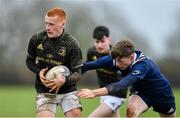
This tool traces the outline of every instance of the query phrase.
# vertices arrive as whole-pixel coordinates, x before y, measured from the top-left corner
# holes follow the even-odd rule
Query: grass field
[[[25,87],[21,87],[15,86],[11,87],[7,86],[1,86],[0,89],[0,117],[34,117],[35,115],[35,90],[33,86]],[[92,100],[81,99],[81,102],[83,106],[83,110],[82,115],[83,117],[87,117],[90,112],[92,112],[99,104],[99,98],[96,98]],[[175,95],[176,97],[177,117],[180,117],[180,106],[178,106],[180,103],[180,89],[174,89]],[[142,115],[142,117],[158,117],[158,115],[157,113],[152,111],[152,108]],[[120,108],[120,113],[123,118],[125,115],[126,104]],[[64,116],[59,107],[58,107],[56,116],[58,117],[62,117]]]

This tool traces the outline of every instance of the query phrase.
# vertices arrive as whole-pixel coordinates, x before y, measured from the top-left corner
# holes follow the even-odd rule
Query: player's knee
[[[136,111],[136,107],[132,105],[130,105],[127,107],[126,116],[129,117],[133,117],[137,116]]]
[[[80,117],[81,115],[81,109],[77,108],[79,109],[74,109],[65,113],[66,116],[69,117]]]
[[[53,112],[49,111],[42,111],[37,113],[37,118],[48,117],[54,117],[55,115]]]
[[[81,112],[78,110],[74,112],[73,113],[73,117],[80,117],[81,116]]]

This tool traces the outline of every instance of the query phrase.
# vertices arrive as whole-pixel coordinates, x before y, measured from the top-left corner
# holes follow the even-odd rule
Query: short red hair
[[[51,17],[58,16],[60,20],[60,23],[62,21],[66,21],[67,19],[66,12],[61,8],[52,8],[54,9],[50,9],[47,13],[46,15],[49,17]]]

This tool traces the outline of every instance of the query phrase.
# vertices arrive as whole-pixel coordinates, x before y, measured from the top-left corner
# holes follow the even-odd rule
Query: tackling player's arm
[[[149,70],[149,68],[146,63],[143,62],[135,65],[130,73],[124,77],[118,82],[113,83],[105,87],[99,89],[89,90],[84,90],[80,91],[77,95],[80,97],[87,98],[92,98],[97,96],[108,95],[106,94],[110,95],[114,95],[121,92],[122,91],[123,91],[128,87],[136,82],[140,79],[143,79],[146,74]],[[91,95],[91,96],[88,95],[92,94]],[[88,91],[90,92],[87,92]]]
[[[127,90],[127,86],[128,87],[137,81],[138,81],[138,78],[130,76],[126,75],[128,76],[123,77],[121,81],[113,83],[105,87],[107,89],[108,93],[108,95],[116,95],[118,93],[123,92],[126,88]]]
[[[94,60],[92,59],[94,55],[94,49],[93,51],[92,47],[88,49],[87,53],[86,57],[87,55],[86,60],[87,61],[83,63],[89,62]],[[84,70],[86,69],[81,67],[81,73],[83,74],[87,72],[89,70]],[[82,66],[83,66],[83,65],[82,64]]]
[[[98,96],[111,95],[115,95],[120,92],[123,91],[129,86],[136,82],[138,79],[127,76],[125,77],[121,80],[121,81],[113,83],[105,87],[97,89],[89,90],[91,89],[84,89],[80,90],[77,94],[77,96],[84,98],[90,98],[90,99]]]
[[[130,73],[124,77],[123,77],[121,81],[114,83],[111,84],[107,86],[106,87],[108,91],[108,94],[111,95],[118,93],[116,92],[120,92],[122,91],[128,87],[133,84],[140,79],[144,79],[144,78],[149,70],[150,68],[146,62],[142,61],[140,62],[139,62],[134,65],[133,65],[132,69]]]
[[[107,89],[105,87],[101,88],[92,90],[88,89],[82,89],[77,92],[76,95],[83,98],[88,99],[89,97],[89,99],[93,98],[97,96],[101,96],[109,94],[108,93]]]
[[[97,60],[84,63],[83,64],[82,68],[81,66],[82,70],[91,70],[101,68],[105,68],[109,66],[110,64],[111,66],[111,63],[113,60],[112,61],[110,56],[104,56],[104,57],[97,59]]]

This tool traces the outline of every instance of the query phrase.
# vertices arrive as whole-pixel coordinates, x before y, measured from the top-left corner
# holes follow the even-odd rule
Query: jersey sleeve
[[[139,80],[136,78],[132,78],[128,76],[126,76],[123,78],[118,82],[113,83],[107,86],[106,85],[107,92],[108,90],[108,95],[115,95],[120,93],[124,93],[122,92],[125,91],[127,88],[128,87],[137,81]]]
[[[112,66],[111,63],[112,65],[113,61],[110,56],[104,56],[104,57],[97,59],[97,60],[84,63],[82,67],[83,70],[91,70],[101,68],[107,68],[108,66]]]
[[[67,47],[71,49],[69,50],[68,54],[69,52],[68,56],[68,60],[69,66],[72,72],[76,71],[78,68],[79,70],[82,65],[82,54],[81,49],[79,45],[79,42],[77,40],[73,40],[70,46],[71,47]]]
[[[149,70],[148,64],[145,62],[140,62],[136,64],[132,67],[132,71],[121,79],[121,81],[115,83],[109,84],[111,85],[106,86],[109,96],[110,95],[116,94],[123,91],[124,90],[128,87],[135,83],[136,82],[140,79],[143,79],[146,75]]]
[[[150,65],[148,65],[148,63],[144,61],[141,61],[137,63],[132,66],[132,69],[131,72],[127,75],[132,78],[144,79],[144,78],[147,74],[150,69]]]
[[[81,78],[81,74],[82,58],[82,54],[81,49],[78,42],[76,41],[78,40],[74,40],[71,44],[69,48],[70,48],[68,54],[69,52],[68,57],[68,64],[72,73],[71,74],[70,76],[66,77],[65,83],[67,84],[68,83],[76,82],[80,80]]]
[[[35,34],[34,37],[33,35],[29,42],[27,51],[26,64],[29,69],[33,72],[37,74],[39,73],[40,69],[35,62],[36,60],[36,55],[37,57],[36,50],[36,41],[37,39]]]

